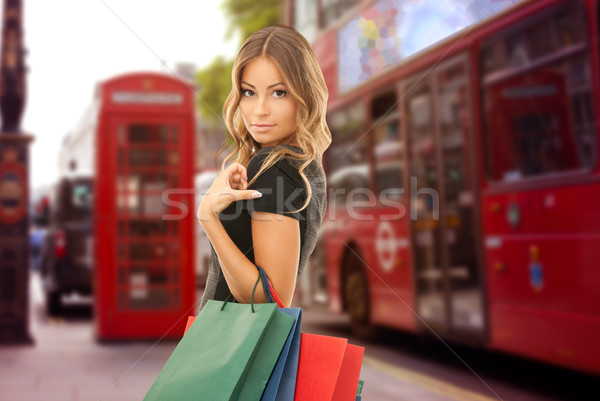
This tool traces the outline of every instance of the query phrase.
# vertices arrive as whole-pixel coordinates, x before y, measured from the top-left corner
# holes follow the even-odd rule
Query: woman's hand
[[[263,196],[260,192],[253,190],[247,190],[247,177],[246,168],[241,164],[236,162],[232,164],[224,170],[220,172],[207,192],[204,196],[197,212],[197,217],[200,222],[209,218],[216,216],[234,201],[245,199],[251,199]]]

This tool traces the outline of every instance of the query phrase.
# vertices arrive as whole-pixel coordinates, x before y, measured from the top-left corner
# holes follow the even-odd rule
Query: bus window
[[[386,191],[388,197],[399,198],[403,192],[403,155],[402,151],[403,147],[400,137],[399,128],[399,113],[397,107],[397,97],[395,91],[384,94],[375,98],[372,104],[372,118],[374,126],[373,131],[374,142],[373,146],[374,158],[375,180],[375,192],[380,200],[382,192]]]
[[[433,104],[428,87],[424,86],[421,88],[415,89],[407,101],[408,108],[407,113],[408,117],[407,122],[408,131],[410,136],[410,153],[411,157],[410,166],[410,175],[416,179],[418,188],[431,188],[437,191],[438,187],[437,166],[435,146],[433,116],[432,113]],[[430,197],[425,197],[425,200],[413,197],[412,201],[416,203],[411,206],[419,218],[432,218],[436,213]]]
[[[438,83],[438,109],[440,129],[440,141],[443,157],[443,168],[445,179],[444,192],[449,202],[459,205],[461,199],[472,198],[470,179],[471,168],[469,163],[468,146],[470,139],[470,118],[467,88],[467,81],[468,75],[465,64],[459,62],[458,64],[439,73],[437,77]]]
[[[349,194],[351,194],[353,202],[369,201],[368,195],[361,189],[368,188],[368,168],[366,164],[362,164],[355,166],[349,166],[338,169],[335,173],[330,175],[328,181],[328,186],[331,194],[336,197],[330,201],[337,205],[343,205],[346,201]]]
[[[376,193],[379,197],[383,191],[389,192],[389,196],[396,198],[400,197],[403,192],[403,175],[402,144],[399,138],[398,127],[398,121],[394,120],[377,126],[374,130],[375,144],[374,143],[375,163],[375,187]]]
[[[443,243],[439,221],[440,202],[438,197],[440,182],[438,171],[438,159],[436,149],[436,124],[434,113],[434,101],[430,82],[424,80],[419,83],[406,82],[405,87],[412,88],[407,94],[405,101],[405,113],[410,161],[408,165],[411,180],[410,191],[416,191],[411,193],[410,204],[412,257],[416,282],[416,293],[417,313],[425,320],[435,324],[446,325],[446,307],[444,303],[444,269],[442,257]]]
[[[332,142],[325,155],[329,179],[330,194],[335,194],[335,199],[329,199],[330,202],[338,204],[344,201],[352,189],[359,188],[369,188],[368,181],[367,148],[367,137],[364,131],[365,116],[362,102],[358,102],[328,115],[328,125],[332,133]]]
[[[488,177],[494,181],[512,181],[531,176],[536,176],[565,171],[592,168],[597,158],[597,140],[594,128],[596,123],[593,112],[591,71],[589,50],[585,38],[585,20],[582,8],[572,7],[566,10],[560,7],[553,16],[532,22],[518,31],[502,37],[496,37],[493,42],[484,45],[481,55],[483,89],[485,150]]]

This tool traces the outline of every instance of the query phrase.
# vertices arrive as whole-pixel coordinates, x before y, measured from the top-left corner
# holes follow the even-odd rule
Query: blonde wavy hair
[[[293,28],[283,25],[264,27],[252,34],[240,48],[232,69],[232,88],[224,104],[223,111],[224,119],[229,135],[217,152],[217,156],[225,150],[233,138],[236,147],[226,157],[222,163],[222,170],[226,167],[227,162],[231,160],[247,166],[253,155],[252,148],[260,149],[260,144],[254,140],[248,131],[240,115],[239,106],[242,91],[240,83],[244,68],[254,59],[262,56],[266,57],[277,66],[287,87],[289,93],[297,102],[297,126],[295,140],[304,153],[281,146],[273,149],[258,172],[247,185],[252,184],[260,174],[286,156],[300,163],[299,173],[305,183],[308,193],[307,199],[302,207],[294,212],[300,211],[307,207],[312,195],[311,186],[303,170],[315,159],[321,167],[323,154],[330,144],[332,139],[331,134],[326,122],[326,112],[328,97],[328,90],[318,61],[308,41]]]

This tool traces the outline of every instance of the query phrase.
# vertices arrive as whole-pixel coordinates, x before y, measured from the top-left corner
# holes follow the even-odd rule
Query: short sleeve
[[[306,190],[305,185],[297,169],[288,158],[283,158],[260,174],[254,183],[247,188],[257,190],[262,193],[262,197],[255,199],[246,200],[245,206],[248,211],[266,212],[289,216],[299,220],[303,217],[300,212],[292,212],[301,208],[306,200]],[[256,155],[250,162],[247,169],[248,182],[257,174],[266,158],[262,155]]]

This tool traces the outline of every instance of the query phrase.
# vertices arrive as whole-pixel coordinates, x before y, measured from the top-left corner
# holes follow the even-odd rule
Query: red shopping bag
[[[357,346],[349,343],[348,342],[336,384],[335,390],[331,401],[355,401],[359,382],[362,362],[364,354],[364,347]]]
[[[195,316],[189,316],[187,321],[185,331],[184,329],[184,334],[186,333],[193,323],[195,319]]]
[[[364,348],[347,343],[347,339],[306,333],[302,333],[295,396],[294,401],[311,401],[315,400],[326,401],[354,401],[358,384]]]

